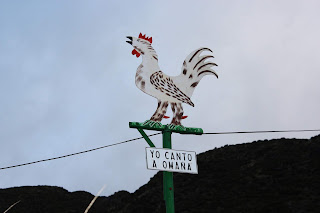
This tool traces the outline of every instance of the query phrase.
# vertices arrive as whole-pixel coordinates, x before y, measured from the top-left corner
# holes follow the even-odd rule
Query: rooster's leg
[[[181,121],[184,111],[183,113],[183,108],[181,103],[171,103],[171,106],[173,114],[173,118],[171,122],[172,125],[181,125]]]
[[[158,101],[158,105],[157,109],[153,115],[150,119],[152,121],[159,122],[159,124],[166,113],[168,105],[168,102],[164,102]]]

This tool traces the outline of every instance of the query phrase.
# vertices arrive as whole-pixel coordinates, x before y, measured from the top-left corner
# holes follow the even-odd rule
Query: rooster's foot
[[[170,130],[175,130],[184,131],[187,129],[182,125],[169,124],[168,127]]]
[[[143,125],[147,125],[151,127],[154,127],[152,126],[156,127],[160,127],[163,125],[159,122],[150,120],[146,120],[143,124]]]
[[[171,131],[172,130],[177,126],[173,124],[169,124],[168,127]]]

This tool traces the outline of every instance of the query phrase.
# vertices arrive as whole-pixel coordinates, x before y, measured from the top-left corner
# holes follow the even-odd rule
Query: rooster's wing
[[[171,97],[172,97],[184,103],[186,103],[192,106],[194,106],[194,105],[190,98],[186,95],[175,85],[170,77],[166,76],[161,72],[163,71],[159,71],[157,72],[156,72],[150,76],[150,81],[151,83],[155,88],[156,89],[160,91],[165,95]]]

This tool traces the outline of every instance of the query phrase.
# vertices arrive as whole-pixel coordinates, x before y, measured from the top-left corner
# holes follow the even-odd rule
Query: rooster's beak
[[[131,45],[132,45],[132,37],[128,36],[126,37],[131,40],[129,41],[125,41],[128,43]]]

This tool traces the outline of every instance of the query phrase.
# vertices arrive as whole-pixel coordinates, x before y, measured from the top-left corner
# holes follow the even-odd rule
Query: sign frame
[[[159,148],[151,147],[147,147],[145,148],[146,152],[146,165],[148,170],[154,170],[172,172],[183,173],[194,174],[198,174],[197,154],[196,153],[195,151],[175,150],[167,148]],[[167,153],[179,153],[177,152],[185,153],[187,154],[187,158],[186,161],[184,161],[180,160],[179,163],[185,162],[185,170],[169,169],[163,168],[164,167],[162,163],[162,168],[154,168],[149,167],[148,156],[148,150],[153,150],[158,151],[160,161],[164,162],[165,160],[160,160],[161,154],[159,154],[164,152]],[[191,167],[191,171],[188,171],[188,166],[190,165],[186,163],[188,163],[187,160],[191,161],[192,167],[196,169],[192,169]],[[172,166],[173,168],[178,162],[178,161],[174,159]],[[189,160],[188,157],[190,155],[192,156],[192,160]],[[170,163],[166,163],[167,168],[168,167],[170,167]],[[163,157],[165,158],[169,161],[171,160],[165,157],[167,156]],[[150,160],[151,162],[153,158],[151,158]],[[160,162],[156,162],[154,163],[158,163]],[[150,163],[153,164],[154,162]],[[181,164],[180,163],[180,168],[181,166]]]

